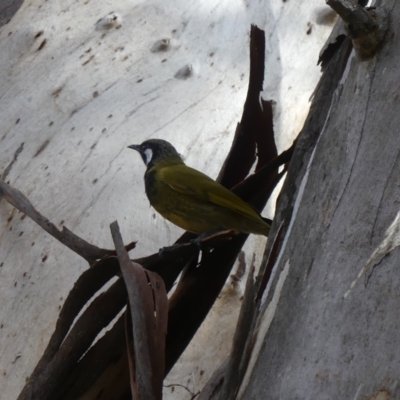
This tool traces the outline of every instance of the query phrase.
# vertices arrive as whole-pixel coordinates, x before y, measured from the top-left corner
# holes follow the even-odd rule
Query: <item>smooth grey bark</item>
[[[349,58],[347,69],[337,90],[324,128],[321,132],[313,153],[303,164],[301,171],[290,171],[299,178],[294,180],[297,192],[292,216],[293,224],[288,232],[279,263],[274,267],[278,274],[287,264],[288,270],[272,322],[263,340],[263,344],[243,395],[242,399],[347,399],[400,398],[400,302],[399,248],[389,251],[382,261],[360,279],[346,298],[345,295],[370,256],[385,238],[385,232],[395,219],[400,207],[400,139],[399,135],[400,117],[400,41],[400,2],[384,1],[377,5],[386,7],[390,14],[390,28],[383,50],[370,62],[360,62],[353,53]],[[277,213],[288,204],[283,190]],[[271,292],[277,287],[275,278]]]

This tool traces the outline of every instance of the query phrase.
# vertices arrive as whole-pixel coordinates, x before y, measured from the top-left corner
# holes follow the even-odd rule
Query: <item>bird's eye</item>
[[[145,148],[143,152],[144,156],[144,160],[146,165],[147,165],[151,162],[153,155],[153,151],[149,148]]]

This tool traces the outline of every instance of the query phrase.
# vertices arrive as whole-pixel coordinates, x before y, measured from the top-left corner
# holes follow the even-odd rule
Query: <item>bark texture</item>
[[[307,153],[301,161],[302,167],[300,171],[291,170],[287,179],[296,187],[295,201],[290,204],[292,208],[291,220],[275,270],[275,278],[267,301],[274,297],[260,318],[261,328],[267,316],[272,314],[273,319],[264,337],[260,338],[264,329],[259,328],[258,339],[263,341],[257,360],[245,385],[243,399],[351,399],[400,398],[399,374],[400,366],[400,314],[398,300],[400,296],[399,248],[392,249],[349,290],[353,282],[372,254],[385,239],[386,231],[395,219],[399,209],[400,187],[400,140],[399,136],[400,116],[400,92],[397,84],[400,80],[400,42],[397,38],[400,32],[400,2],[386,1],[377,5],[386,7],[390,14],[390,27],[384,47],[372,61],[360,62],[353,52],[348,60],[346,69],[332,101],[330,111],[312,154]],[[288,207],[288,200],[283,190],[278,208],[278,218],[282,209]],[[276,310],[270,305],[275,301]]]

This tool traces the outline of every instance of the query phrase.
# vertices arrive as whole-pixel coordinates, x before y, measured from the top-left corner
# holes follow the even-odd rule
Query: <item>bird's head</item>
[[[168,142],[164,140],[158,139],[150,139],[145,141],[139,145],[131,145],[127,147],[135,150],[139,152],[145,164],[148,168],[154,165],[159,164],[164,164],[168,165],[175,164],[180,164],[184,163],[182,158],[173,146]]]

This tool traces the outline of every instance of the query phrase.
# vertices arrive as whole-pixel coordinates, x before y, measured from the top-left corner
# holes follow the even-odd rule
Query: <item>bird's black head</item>
[[[164,140],[158,139],[150,139],[145,141],[139,145],[131,145],[127,147],[135,150],[139,152],[145,164],[148,168],[154,165],[159,164],[180,164],[184,162],[181,157],[174,147],[168,142]]]

